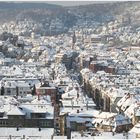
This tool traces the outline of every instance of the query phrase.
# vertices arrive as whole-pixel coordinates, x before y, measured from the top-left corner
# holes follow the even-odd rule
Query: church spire
[[[72,37],[72,50],[76,42],[76,39],[75,30]]]

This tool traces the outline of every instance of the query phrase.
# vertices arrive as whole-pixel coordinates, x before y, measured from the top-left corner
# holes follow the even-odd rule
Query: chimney
[[[19,89],[17,85],[16,87],[16,95],[18,98],[19,94]]]
[[[79,89],[77,85],[76,89],[77,93],[77,105],[78,103],[79,93]]]
[[[36,94],[38,95],[38,100],[40,100],[40,94]]]
[[[71,100],[72,110],[73,108],[74,103],[73,100]]]
[[[87,100],[86,107],[88,111],[88,102]]]

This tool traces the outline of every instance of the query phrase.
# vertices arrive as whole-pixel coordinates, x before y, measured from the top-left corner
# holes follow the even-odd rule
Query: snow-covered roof
[[[125,115],[119,114],[117,115],[116,115],[114,119],[115,123],[115,125],[122,125],[131,124],[131,122],[129,118],[124,116]]]
[[[17,66],[14,66],[9,69],[11,75],[23,75],[23,73],[21,69]]]
[[[138,122],[129,132],[129,133],[133,133],[140,134],[140,122]]]
[[[109,139],[107,140],[113,139],[117,139],[115,140],[119,139],[117,140],[126,139],[126,136],[123,135],[123,133],[118,133],[114,135],[112,135],[112,132],[102,132],[98,133],[97,131],[96,136],[91,136],[90,132],[84,132],[83,136],[82,137],[81,132],[72,131],[71,134],[71,139],[92,139],[96,140],[107,139],[105,140]],[[135,135],[133,134],[129,134],[128,137],[128,139],[137,139]]]
[[[71,122],[83,123],[88,122],[92,122],[93,119],[89,118],[83,118],[75,116],[73,117],[68,117],[68,120]]]
[[[38,100],[37,98],[35,99],[29,103],[28,102],[26,103],[19,104],[21,105],[18,107],[22,108],[23,112],[26,113],[27,117],[30,117],[30,114],[33,113],[43,113],[43,114],[45,113],[47,118],[48,118],[52,119],[53,117],[54,112],[54,108],[51,103],[51,102],[41,98]]]
[[[60,140],[64,139],[63,140],[67,139],[67,136],[53,136],[53,139],[62,139]]]
[[[67,92],[61,96],[63,97],[61,98],[72,97],[76,97],[77,96],[77,92],[79,92],[74,88],[68,92]]]
[[[11,139],[19,139],[23,138],[24,135],[25,137],[25,139],[51,139],[54,132],[54,128],[41,128],[41,130],[40,132],[38,128],[19,128],[18,132],[17,129],[17,128],[1,127],[0,128],[0,137],[3,139],[8,139],[11,135]],[[46,134],[47,132],[47,136]]]
[[[101,38],[101,36],[97,34],[93,34],[92,33],[91,38]]]
[[[18,81],[17,84],[18,87],[29,87],[29,84],[23,81]]]
[[[124,97],[124,96],[126,92],[127,91],[125,91],[120,88],[116,88],[112,87],[107,90],[108,94],[109,95],[111,100],[114,101],[117,97],[122,98],[120,97]]]
[[[24,111],[23,113],[22,110],[20,110],[17,106],[12,106],[10,111],[7,112],[7,115],[25,115]]]
[[[127,111],[123,112],[130,118],[132,118],[134,115],[135,114],[134,111],[137,106],[137,103],[135,103],[131,104],[128,108],[128,109],[125,110]]]

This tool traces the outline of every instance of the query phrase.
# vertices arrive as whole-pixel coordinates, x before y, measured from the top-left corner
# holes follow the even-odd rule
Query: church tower
[[[74,46],[76,42],[76,36],[74,31],[72,38],[72,49],[74,49]]]

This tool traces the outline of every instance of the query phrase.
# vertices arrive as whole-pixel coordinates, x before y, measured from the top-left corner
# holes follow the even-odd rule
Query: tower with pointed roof
[[[75,30],[72,37],[72,49],[73,49],[76,42],[76,39]]]

